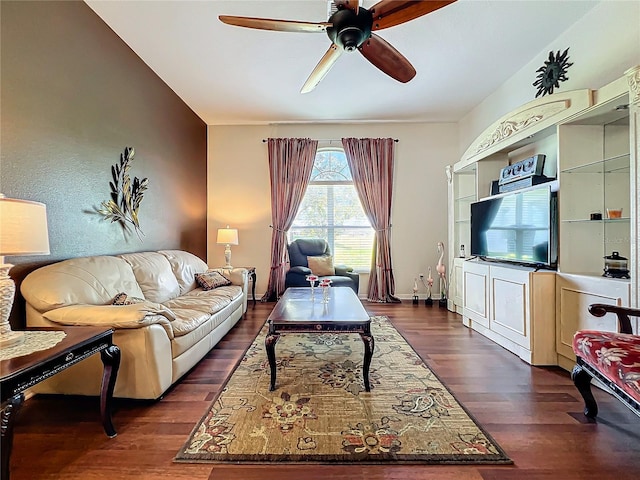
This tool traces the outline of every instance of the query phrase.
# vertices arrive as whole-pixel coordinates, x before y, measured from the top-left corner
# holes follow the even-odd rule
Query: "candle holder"
[[[311,292],[311,299],[313,302],[314,298],[315,288],[315,283],[318,279],[318,276],[314,275],[315,274],[310,274],[305,277],[308,282],[309,280]]]
[[[327,304],[329,300],[329,288],[331,284],[331,280],[325,279],[320,282],[320,286],[322,289],[323,294],[322,303]]]

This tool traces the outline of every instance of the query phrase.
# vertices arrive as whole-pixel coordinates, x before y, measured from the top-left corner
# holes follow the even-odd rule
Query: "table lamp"
[[[222,268],[228,269],[232,269],[231,260],[231,245],[238,245],[238,230],[230,228],[227,224],[226,228],[222,228],[217,230],[217,244],[226,244],[225,251],[225,266]]]
[[[4,256],[15,256],[49,254],[49,244],[46,211],[46,205],[37,202],[6,198],[4,195],[0,194],[0,347],[4,348],[19,344],[24,340],[24,332],[12,331],[9,318],[15,295],[15,283],[9,276],[9,272],[13,265],[4,262]]]

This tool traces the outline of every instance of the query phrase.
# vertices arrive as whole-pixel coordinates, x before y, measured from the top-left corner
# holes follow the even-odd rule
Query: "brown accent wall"
[[[40,201],[47,204],[51,255],[38,257],[7,257],[6,261],[15,265],[11,272],[18,284],[26,274],[38,266],[73,257],[163,249],[184,249],[206,259],[207,153],[207,125],[82,1],[11,1],[1,0],[0,5],[1,35],[1,123],[0,192],[9,197]],[[131,176],[149,177],[149,187],[140,206],[140,222],[145,237],[126,236],[120,226],[108,222],[91,211],[109,198],[111,171],[126,145],[135,147],[136,154],[131,169]],[[11,319],[14,328],[24,326],[24,303],[18,292]]]

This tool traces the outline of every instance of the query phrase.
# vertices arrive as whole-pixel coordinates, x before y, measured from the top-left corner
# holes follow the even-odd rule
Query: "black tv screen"
[[[557,196],[547,184],[519,191],[496,195],[471,204],[471,254],[485,259],[536,265],[554,268],[557,263]]]

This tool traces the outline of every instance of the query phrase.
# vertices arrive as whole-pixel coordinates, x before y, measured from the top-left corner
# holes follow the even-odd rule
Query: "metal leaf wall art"
[[[124,152],[120,156],[120,162],[115,164],[111,167],[112,179],[109,183],[111,189],[110,200],[101,203],[100,207],[97,211],[106,219],[120,224],[126,232],[130,232],[132,227],[140,239],[144,235],[140,227],[138,213],[139,209],[144,193],[148,187],[148,179],[144,178],[141,180],[134,176],[132,181],[129,172],[135,152],[134,147],[125,147]]]

